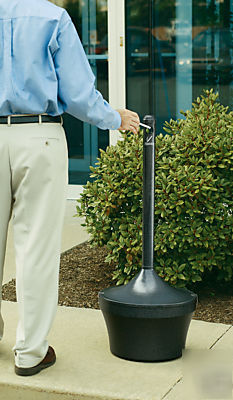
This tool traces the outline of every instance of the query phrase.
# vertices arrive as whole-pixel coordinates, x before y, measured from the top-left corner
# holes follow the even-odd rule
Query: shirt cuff
[[[115,130],[119,129],[121,125],[121,117],[119,113],[120,112],[118,112],[114,110],[114,119],[110,129]]]

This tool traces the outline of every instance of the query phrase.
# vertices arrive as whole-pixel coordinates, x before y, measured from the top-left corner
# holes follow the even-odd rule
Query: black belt
[[[27,115],[23,115],[21,116],[10,116],[9,120],[8,121],[8,116],[0,116],[0,124],[11,124],[30,123],[38,123],[40,122],[39,115],[31,115],[25,116]],[[41,118],[41,122],[55,122],[60,123],[62,122],[62,118],[59,114],[58,116],[44,115],[42,113]]]

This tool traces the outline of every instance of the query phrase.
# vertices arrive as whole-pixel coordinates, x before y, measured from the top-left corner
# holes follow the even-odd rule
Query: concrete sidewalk
[[[77,202],[74,200],[67,200],[66,205],[66,210],[64,220],[63,228],[62,245],[61,250],[62,252],[71,248],[89,239],[89,236],[84,227],[80,224],[84,222],[84,218],[74,217],[73,216],[76,212],[76,208]],[[4,270],[3,284],[7,283],[13,278],[15,278],[15,257],[13,237],[12,219],[9,224],[8,236],[7,241],[6,256]]]
[[[49,343],[56,349],[57,361],[55,365],[37,375],[25,378],[15,375],[13,368],[14,364],[12,348],[14,344],[17,319],[17,304],[3,301],[3,315],[5,322],[5,333],[0,345],[0,400],[115,400],[188,400],[192,397],[185,395],[182,386],[182,358],[168,362],[152,363],[134,362],[118,358],[110,353],[107,331],[101,311],[92,309],[63,307],[59,307],[53,327],[49,336]],[[189,351],[193,352],[198,349],[208,349],[212,348],[212,352],[220,348],[225,349],[233,355],[233,327],[228,325],[210,323],[192,320],[188,335],[185,353]]]

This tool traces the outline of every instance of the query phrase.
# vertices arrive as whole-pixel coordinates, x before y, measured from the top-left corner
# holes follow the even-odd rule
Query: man
[[[19,316],[14,352],[15,356],[15,372],[19,375],[33,375],[54,364],[56,359],[55,352],[46,339],[54,318],[57,306],[61,236],[65,210],[66,196],[65,190],[68,182],[68,162],[67,145],[61,117],[62,112],[66,112],[86,122],[93,124],[102,129],[115,129],[132,130],[136,135],[139,125],[139,118],[137,114],[128,110],[113,110],[94,87],[95,79],[72,21],[65,9],[56,6],[47,0],[0,0],[0,166],[0,289],[2,285],[3,270],[8,224],[12,214],[16,257],[16,286]],[[0,313],[0,340],[3,335],[3,321]]]

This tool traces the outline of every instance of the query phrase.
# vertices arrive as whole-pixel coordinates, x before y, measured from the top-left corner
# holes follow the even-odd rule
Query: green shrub
[[[182,112],[186,119],[166,122],[164,129],[167,134],[156,136],[155,167],[155,251],[154,268],[165,281],[177,286],[184,286],[193,282],[201,281],[206,271],[212,270],[218,280],[231,280],[233,268],[233,203],[232,194],[233,182],[232,178],[233,162],[233,113],[217,101],[218,95],[211,89],[195,101],[191,111]],[[123,137],[116,145],[107,148],[106,152],[102,150],[95,167],[91,167],[93,182],[87,182],[77,206],[77,216],[84,216],[86,229],[91,235],[92,246],[107,246],[108,252],[106,262],[118,262],[112,278],[118,284],[126,283],[141,269],[142,247],[142,177],[143,131],[137,135],[127,132],[122,133]]]

